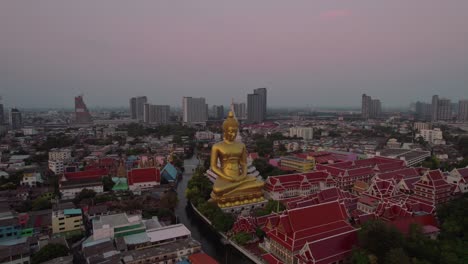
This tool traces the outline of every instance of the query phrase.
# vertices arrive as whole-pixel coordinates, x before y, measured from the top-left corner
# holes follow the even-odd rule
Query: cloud
[[[329,10],[321,12],[319,16],[322,19],[330,20],[331,19],[336,19],[344,17],[347,17],[351,15],[351,11],[350,10],[342,9],[335,9],[333,10]]]

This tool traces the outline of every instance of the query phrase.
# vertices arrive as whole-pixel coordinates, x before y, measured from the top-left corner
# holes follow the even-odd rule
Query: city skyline
[[[38,3],[24,3],[13,1],[0,3],[0,33],[4,41],[0,48],[0,91],[6,105],[13,107],[63,107],[72,106],[71,98],[79,94],[84,94],[90,107],[125,106],[132,94],[145,94],[157,104],[179,105],[183,96],[204,96],[209,104],[228,105],[232,98],[236,101],[243,101],[246,94],[257,87],[267,87],[269,91],[269,105],[273,107],[300,106],[360,106],[360,94],[366,93],[381,99],[386,107],[407,105],[418,100],[429,101],[432,94],[439,94],[454,100],[463,99],[467,86],[468,36],[465,29],[467,2],[411,1],[344,3],[340,1],[301,1],[293,4],[274,1],[250,4],[248,9],[241,3],[221,3],[208,1],[201,3],[165,3],[149,2],[137,4],[112,0],[112,9],[108,8],[110,2],[102,1],[91,6],[90,2],[64,3],[49,1]]]

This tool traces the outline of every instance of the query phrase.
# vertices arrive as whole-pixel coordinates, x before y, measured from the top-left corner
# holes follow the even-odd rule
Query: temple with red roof
[[[436,206],[449,201],[452,199],[452,193],[454,185],[447,183],[443,174],[440,170],[431,170],[433,171],[428,171],[413,185],[415,186],[414,195],[411,196],[411,199],[417,201],[431,205]]]
[[[447,181],[448,183],[457,185],[461,193],[468,193],[468,167],[464,168],[453,169],[447,176]]]
[[[265,241],[262,247],[270,253],[266,254],[262,257],[269,263],[331,263],[345,261],[349,256],[353,246],[357,241],[357,229],[351,226],[348,222],[348,215],[344,204],[337,201],[288,210],[280,214],[273,215],[269,217],[264,228],[266,235]]]
[[[128,184],[130,191],[138,191],[150,189],[156,186],[160,185],[161,178],[160,177],[160,172],[157,168],[154,167],[150,168],[141,168],[133,169],[127,172]]]
[[[402,169],[406,167],[406,163],[404,161],[400,160],[382,157],[372,157],[374,158],[353,161],[349,161],[332,164],[316,164],[316,170],[324,170],[330,173],[336,181],[337,187],[348,191],[352,189],[356,181],[361,181],[369,183],[374,175],[378,173],[388,172]]]
[[[275,176],[271,176],[267,178],[264,189],[266,197],[275,200],[282,200],[299,196],[309,195],[318,191],[333,187],[335,186],[332,176],[327,171],[314,171],[314,172],[291,174]]]
[[[75,198],[76,194],[80,193],[83,189],[92,190],[98,193],[102,193],[103,189],[102,178],[109,175],[108,169],[92,169],[90,170],[81,171],[75,172],[68,172],[64,173],[59,183],[59,188],[63,199],[71,199]]]

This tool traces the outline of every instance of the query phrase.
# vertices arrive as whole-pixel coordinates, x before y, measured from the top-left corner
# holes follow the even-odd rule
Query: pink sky
[[[0,34],[2,41],[0,48],[0,93],[9,106],[73,106],[73,96],[83,92],[90,106],[126,106],[130,96],[147,95],[151,103],[180,105],[182,96],[205,96],[209,104],[228,104],[232,98],[245,102],[246,94],[259,87],[267,87],[269,91],[269,106],[318,106],[331,105],[359,106],[361,93],[366,93],[383,101],[384,106],[405,105],[417,100],[429,101],[432,94],[439,94],[456,100],[466,96],[468,77],[468,20],[466,15],[468,1],[404,0],[384,1],[274,1],[197,1],[190,2],[168,1],[46,1],[0,1]]]

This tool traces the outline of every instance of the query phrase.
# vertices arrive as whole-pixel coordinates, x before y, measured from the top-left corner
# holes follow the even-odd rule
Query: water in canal
[[[195,154],[192,158],[184,161],[185,172],[182,179],[177,186],[177,191],[179,199],[179,202],[175,212],[179,223],[183,223],[191,232],[193,238],[201,242],[202,246],[204,252],[213,257],[219,262],[223,264],[249,264],[254,263],[247,258],[230,245],[223,245],[217,233],[209,227],[206,223],[201,220],[187,203],[187,199],[185,197],[185,191],[188,181],[192,175],[192,170],[199,164]]]

